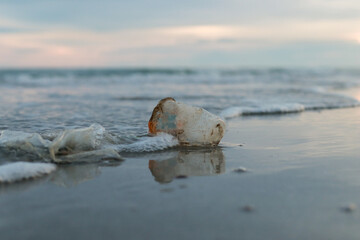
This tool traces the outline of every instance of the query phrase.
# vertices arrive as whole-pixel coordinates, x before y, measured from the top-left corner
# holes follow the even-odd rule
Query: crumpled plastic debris
[[[154,109],[151,117],[148,123],[149,133],[156,134],[160,132],[164,132],[172,135],[178,138],[180,145],[194,146],[209,145],[218,145],[224,135],[226,126],[224,121],[219,117],[201,108],[191,106],[178,102],[174,99],[169,97],[161,100]]]

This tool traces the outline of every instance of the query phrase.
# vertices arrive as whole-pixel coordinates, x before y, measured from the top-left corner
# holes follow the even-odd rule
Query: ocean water
[[[201,107],[228,120],[235,117],[246,117],[250,115],[299,113],[305,111],[324,110],[336,108],[356,107],[360,105],[358,100],[344,94],[345,91],[360,86],[360,70],[320,69],[316,70],[262,69],[237,69],[229,70],[219,69],[207,70],[185,69],[94,69],[68,70],[35,69],[31,70],[0,70],[0,130],[4,141],[5,134],[16,135],[36,133],[45,139],[52,139],[66,129],[88,127],[93,124],[99,124],[112,136],[114,147],[118,152],[155,151],[176,145],[177,141],[166,135],[155,138],[148,138],[147,122],[154,107],[161,98],[172,97],[181,102]]]
[[[318,69],[291,70],[287,69],[196,70],[182,69],[121,69],[113,70],[0,70],[0,239],[86,239],[267,239],[337,239],[359,239],[360,210],[344,210],[351,206],[360,206],[360,182],[359,173],[360,111],[359,104],[360,70]],[[154,107],[160,99],[170,96],[179,101],[204,108],[225,118],[227,126],[225,135],[219,146],[195,148],[178,147],[176,139],[164,133],[154,137],[148,136],[147,123]],[[55,155],[64,165],[45,160],[59,135],[65,137],[75,133],[82,152],[68,155]]]
[[[250,69],[230,70],[153,69],[135,69],[93,70],[0,70],[0,111],[1,115],[0,130],[7,129],[41,132],[58,129],[88,126],[95,122],[116,133],[132,133],[138,136],[146,133],[146,123],[153,108],[161,98],[172,96],[178,101],[202,107],[213,113],[229,118],[238,115],[271,114],[277,114],[310,110],[353,107],[360,104],[357,100],[339,93],[339,91],[360,86],[360,70],[338,70],[334,69],[320,70],[297,70],[275,69],[254,70]]]

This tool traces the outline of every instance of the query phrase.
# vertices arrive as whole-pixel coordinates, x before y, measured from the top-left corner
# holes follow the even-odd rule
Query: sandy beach
[[[228,131],[219,147],[210,149],[172,149],[158,152],[126,155],[126,160],[115,166],[103,164],[73,165],[64,165],[56,172],[47,177],[32,181],[0,186],[0,231],[3,239],[74,239],[78,238],[95,239],[105,238],[138,239],[343,239],[356,239],[360,232],[358,225],[360,216],[356,206],[360,206],[359,150],[360,130],[360,108],[304,112],[296,114],[242,117],[228,120]]]

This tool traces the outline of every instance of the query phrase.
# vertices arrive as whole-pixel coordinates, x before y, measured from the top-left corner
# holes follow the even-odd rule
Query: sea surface
[[[360,86],[360,70],[328,69],[233,69],[207,70],[185,69],[92,69],[70,70],[38,69],[26,70],[0,70],[0,130],[7,130],[50,134],[60,130],[91,126],[94,122],[102,125],[105,129],[121,138],[124,143],[132,143],[138,141],[147,134],[147,123],[154,107],[161,98],[172,97],[181,102],[201,107],[226,119],[242,116],[252,115],[297,113],[307,111],[354,107],[359,106],[359,101],[341,93],[347,90]]]

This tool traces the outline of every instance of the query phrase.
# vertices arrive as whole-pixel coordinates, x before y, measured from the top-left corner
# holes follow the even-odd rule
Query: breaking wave
[[[150,152],[162,150],[176,146],[179,144],[178,139],[173,136],[169,134],[163,133],[161,133],[153,137],[144,137],[138,141],[131,144],[125,145],[115,145],[114,148],[115,149],[119,152]]]
[[[253,106],[239,106],[229,107],[225,109],[220,112],[220,116],[224,119],[228,119],[240,116],[262,115],[281,114],[293,113],[297,113],[305,111],[318,110],[328,109],[347,108],[360,106],[360,102],[354,98],[340,94],[322,92],[315,89],[311,91],[318,92],[318,98],[319,98],[317,102],[305,99],[300,103],[263,103],[253,104]]]

